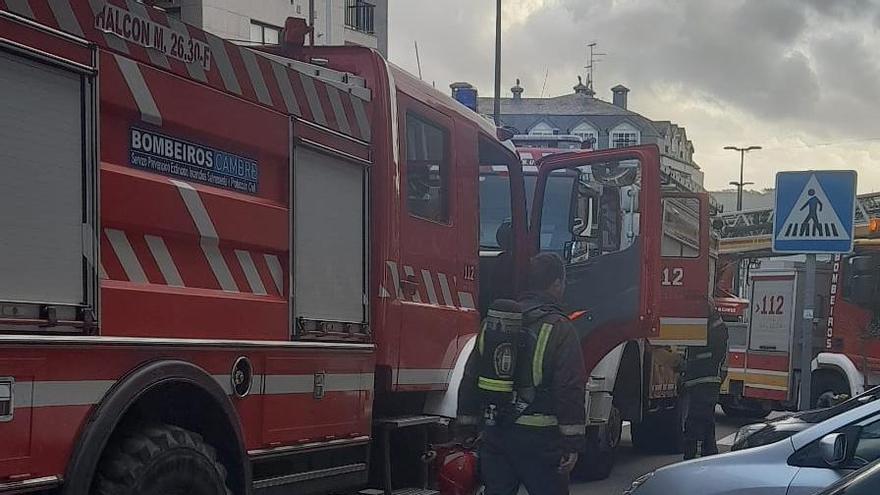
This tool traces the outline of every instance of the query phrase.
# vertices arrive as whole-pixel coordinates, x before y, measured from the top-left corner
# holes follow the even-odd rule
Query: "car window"
[[[842,479],[819,495],[871,495],[880,494],[880,463],[876,462],[871,466],[857,471]]]
[[[877,420],[862,427],[858,434],[855,447],[853,453],[853,464],[857,466],[862,466],[880,458],[880,419]]]

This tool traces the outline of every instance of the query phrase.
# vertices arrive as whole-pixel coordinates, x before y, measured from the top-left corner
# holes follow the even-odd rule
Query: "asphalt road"
[[[611,475],[608,479],[600,481],[573,484],[571,491],[572,495],[619,495],[630,486],[632,481],[641,475],[663,466],[681,461],[681,455],[648,455],[636,450],[632,446],[629,426],[625,425],[621,444],[618,448],[617,459]],[[725,416],[718,407],[716,414],[716,437],[719,442],[719,450],[723,452],[728,450],[733,441],[733,436],[739,427],[755,420],[734,419]],[[521,494],[526,492],[521,490]]]

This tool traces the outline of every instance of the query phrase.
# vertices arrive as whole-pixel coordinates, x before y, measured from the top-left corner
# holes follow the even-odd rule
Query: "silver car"
[[[853,471],[880,458],[880,400],[866,398],[864,404],[830,418],[792,436],[764,446],[684,462],[664,467],[637,479],[624,495],[667,495],[677,493],[691,493],[705,495],[812,495]]]

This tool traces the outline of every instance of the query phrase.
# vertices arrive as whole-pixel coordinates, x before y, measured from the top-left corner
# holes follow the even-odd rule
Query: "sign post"
[[[807,171],[803,172],[781,172],[776,174],[776,201],[774,213],[773,253],[806,254],[802,332],[801,336],[800,389],[799,410],[812,409],[811,392],[811,369],[813,357],[813,330],[815,325],[816,275],[816,253],[838,254],[852,252],[854,238],[853,231],[857,175],[855,171]]]

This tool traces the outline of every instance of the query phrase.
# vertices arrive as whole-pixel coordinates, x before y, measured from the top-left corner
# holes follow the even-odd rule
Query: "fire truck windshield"
[[[505,174],[485,173],[480,176],[480,249],[501,250],[496,235],[499,227],[511,218],[510,188],[509,177]],[[559,175],[549,177],[542,219],[541,250],[563,252],[565,244],[571,237],[568,229],[571,193],[575,177]],[[537,176],[533,174],[527,174],[524,178],[527,214],[530,214]]]

